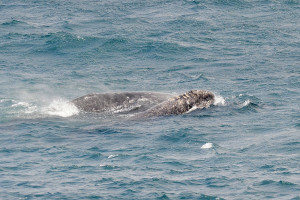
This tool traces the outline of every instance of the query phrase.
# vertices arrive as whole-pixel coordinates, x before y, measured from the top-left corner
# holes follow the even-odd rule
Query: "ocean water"
[[[180,1],[158,0],[133,1],[59,0],[44,1],[36,0],[1,0],[0,5],[0,199],[295,199],[300,199],[300,25],[300,2],[296,0],[271,0],[259,1],[237,0],[184,0]],[[86,94],[135,91],[161,92],[171,94],[181,94],[192,89],[206,89],[217,95],[217,102],[208,109],[195,111],[181,115],[158,117],[140,120],[133,120],[117,113],[82,113],[68,101]]]

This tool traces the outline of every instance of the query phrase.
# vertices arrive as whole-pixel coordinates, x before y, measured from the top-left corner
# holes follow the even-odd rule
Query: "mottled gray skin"
[[[170,95],[166,94],[159,93],[143,92],[126,92],[122,93],[117,93],[95,94],[89,94],[75,99],[71,101],[77,107],[81,110],[87,112],[98,112],[113,111],[125,109],[137,109],[140,111],[146,110],[170,98]]]
[[[175,97],[171,95],[158,93],[136,92],[115,93],[99,94],[89,94],[70,101],[74,104],[81,110],[87,112],[96,112],[115,111],[119,111],[123,112],[124,110],[129,112],[136,111],[140,112],[133,118],[141,118],[157,116],[172,115],[176,115],[186,113],[194,109],[199,109],[208,108],[214,101],[214,94],[208,91],[198,90],[193,90],[183,94]]]
[[[184,94],[174,97],[150,109],[136,117],[151,117],[156,116],[173,115],[177,115],[189,112],[190,111],[195,109],[199,109],[208,108],[212,103],[213,105],[215,97],[214,94],[208,91],[198,90],[192,90]]]

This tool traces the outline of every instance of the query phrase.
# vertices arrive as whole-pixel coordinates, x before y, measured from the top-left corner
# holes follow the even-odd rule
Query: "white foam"
[[[79,113],[79,109],[73,104],[70,102],[66,100],[60,99],[56,99],[51,102],[49,106],[42,108],[42,113],[55,116],[65,117],[69,117],[73,115],[77,115]]]
[[[216,95],[215,96],[214,105],[219,105],[224,106],[226,102],[224,98],[222,96]]]
[[[213,144],[211,143],[206,143],[200,147],[202,148],[200,149],[208,149],[213,147]]]
[[[18,102],[14,100],[13,101],[11,101],[15,103],[10,106],[13,108],[19,109],[23,110],[24,113],[29,114],[37,111],[37,106],[33,105],[30,103],[24,102],[22,101]]]
[[[250,100],[246,100],[242,105],[243,107],[247,106],[252,102]]]
[[[24,112],[27,114],[31,114],[32,113],[37,112],[37,106],[33,105],[29,105],[31,106],[28,106]]]
[[[119,156],[117,155],[112,155],[114,154],[110,155],[109,154],[108,159],[113,158]]]
[[[25,102],[17,102],[19,103],[12,104],[11,107],[29,107],[30,106],[29,103]]]

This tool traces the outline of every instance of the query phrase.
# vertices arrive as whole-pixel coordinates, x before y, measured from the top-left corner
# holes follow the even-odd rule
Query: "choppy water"
[[[300,2],[296,0],[274,1],[221,0],[209,1],[170,1],[164,0],[126,1],[62,1],[58,0],[46,1],[5,1],[0,1],[0,199],[300,199],[300,189],[300,53]],[[162,117],[136,121],[110,114],[83,114],[67,101],[89,93],[136,91],[149,91],[179,94],[192,89],[207,89],[218,95],[219,104],[202,111],[197,110],[186,115]]]

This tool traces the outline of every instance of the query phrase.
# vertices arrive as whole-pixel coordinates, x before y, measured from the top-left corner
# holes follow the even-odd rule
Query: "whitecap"
[[[242,107],[248,106],[251,102],[250,100],[246,100],[242,105]]]
[[[113,158],[119,156],[117,155],[112,155],[114,154],[110,155],[109,154],[108,159]]]
[[[213,147],[213,144],[211,143],[206,143],[200,147],[202,148],[200,149],[208,149]]]

